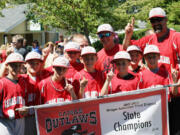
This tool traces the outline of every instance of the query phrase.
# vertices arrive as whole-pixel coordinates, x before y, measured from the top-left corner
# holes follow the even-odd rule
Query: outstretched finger
[[[135,22],[135,18],[133,17],[132,16],[131,25],[132,26],[134,27]]]

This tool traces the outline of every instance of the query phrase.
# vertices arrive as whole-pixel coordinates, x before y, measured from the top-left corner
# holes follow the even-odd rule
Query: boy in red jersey
[[[84,69],[83,69],[75,75],[73,84],[75,84],[76,91],[78,94],[79,98],[88,98],[100,96],[101,89],[103,86],[105,80],[105,76],[101,71],[97,71],[94,66],[98,58],[97,57],[96,50],[92,47],[88,46],[83,48],[81,54],[81,60],[84,65]]]
[[[140,88],[142,89],[145,88],[154,87],[158,85],[166,85],[170,83],[170,77],[168,72],[165,66],[164,65],[158,66],[158,61],[160,58],[160,52],[157,46],[155,45],[148,45],[144,50],[144,57],[147,64],[147,69],[143,70],[140,74],[142,78],[142,80],[140,84]]]
[[[64,50],[65,54],[65,57],[69,60],[70,64],[70,65],[66,74],[66,78],[70,80],[72,82],[74,75],[78,72],[83,69],[83,65],[82,63],[78,61],[80,54],[80,47],[78,43],[74,42],[67,42],[69,43],[65,44]]]
[[[142,53],[141,49],[137,46],[136,45],[132,45],[127,48],[127,52],[130,54],[131,58],[131,62],[129,68],[132,72],[137,73],[138,73],[143,70],[143,68],[140,64],[142,63],[139,63],[143,61],[141,61],[142,59]]]
[[[121,51],[117,53],[116,53],[112,61],[115,65],[116,71],[117,71],[115,75],[112,71],[112,70],[107,74],[107,78],[101,91],[101,94],[102,96],[108,94],[108,93],[111,94],[121,92],[135,90],[137,90],[139,86],[139,80],[140,80],[138,75],[128,70],[128,68],[130,64],[131,59],[129,54],[125,51]]]
[[[27,85],[25,80],[22,76],[18,76],[21,70],[23,61],[23,56],[18,53],[12,53],[7,57],[6,62],[8,70],[8,75],[0,80],[0,105],[1,109],[0,114],[0,126],[1,134],[4,135],[24,135],[24,118],[22,118],[22,116],[19,111],[16,111],[16,108],[20,108],[24,106],[25,106],[25,92],[27,88]]]
[[[46,104],[57,103],[69,101],[77,99],[76,94],[75,94],[73,86],[69,83],[71,82],[65,78],[65,75],[68,69],[69,65],[69,60],[64,57],[57,57],[53,62],[53,68],[54,74],[46,79],[41,81],[38,87],[41,93],[41,104]]]

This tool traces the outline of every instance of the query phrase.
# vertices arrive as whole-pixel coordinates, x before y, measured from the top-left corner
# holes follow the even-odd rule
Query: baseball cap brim
[[[167,16],[158,15],[154,15],[156,16],[152,16],[148,19],[151,19],[157,17],[161,18],[165,18]]]
[[[53,67],[61,67],[68,68],[68,66],[58,65],[53,65]]]
[[[85,53],[80,56],[82,56],[86,55],[91,54],[97,55],[97,53],[89,52],[90,53]]]
[[[80,52],[80,50],[74,49],[67,49],[64,51],[69,52]]]
[[[116,58],[118,59],[114,59],[110,62],[113,63],[118,60],[125,60],[132,61],[130,59],[124,58]]]
[[[37,60],[44,61],[42,59],[36,58],[32,58],[25,60],[26,62],[32,60]]]
[[[97,34],[101,33],[102,32],[107,32],[114,33],[114,32],[106,30],[101,31],[97,32]]]
[[[9,61],[11,62],[7,62],[7,64],[12,63],[24,63],[24,61]]]
[[[143,54],[144,56],[148,54],[161,54],[157,52],[149,52],[145,54]]]

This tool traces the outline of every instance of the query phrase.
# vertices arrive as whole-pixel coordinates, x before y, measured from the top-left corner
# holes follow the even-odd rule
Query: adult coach
[[[114,55],[119,51],[122,50],[122,45],[117,44],[114,42],[115,34],[113,29],[111,25],[109,24],[103,24],[99,26],[97,31],[98,37],[99,37],[102,44],[103,44],[103,48],[99,51],[97,55],[98,55],[98,59],[96,64],[95,67],[98,70],[100,70],[104,72],[104,73],[108,73],[111,69],[114,66],[111,63],[112,60]]]
[[[170,74],[171,72],[171,63],[174,69],[178,64],[179,54],[180,48],[179,50],[180,44],[180,33],[177,32],[173,30],[170,30],[167,26],[167,22],[168,20],[165,12],[162,8],[158,7],[157,8],[153,8],[149,13],[149,20],[155,33],[155,34],[150,35],[140,38],[142,39],[136,40],[131,40],[131,38],[133,34],[134,23],[134,19],[133,18],[132,23],[127,25],[125,29],[125,37],[123,43],[123,48],[126,49],[130,45],[138,45],[143,51],[146,46],[147,45],[152,44],[157,45],[160,51],[160,58],[159,62],[160,64],[164,64],[169,72]]]

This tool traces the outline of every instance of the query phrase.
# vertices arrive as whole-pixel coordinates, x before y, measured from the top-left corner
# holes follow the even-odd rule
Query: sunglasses
[[[98,34],[99,38],[108,37],[109,37],[113,34],[109,33],[106,33],[102,34],[104,33],[100,33]]]
[[[158,22],[160,22],[164,20],[164,18],[159,17],[157,18],[151,18],[150,21],[152,24]]]

